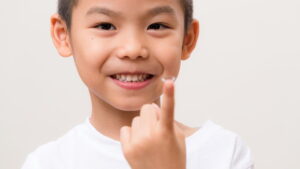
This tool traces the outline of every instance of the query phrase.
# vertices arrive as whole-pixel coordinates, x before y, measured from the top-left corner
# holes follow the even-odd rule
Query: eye
[[[105,30],[115,30],[116,29],[115,26],[114,26],[110,23],[103,23],[96,25],[95,28],[99,28]]]
[[[150,25],[149,26],[147,29],[152,29],[157,30],[162,29],[166,29],[171,28],[165,25],[166,24],[158,23],[154,23]]]

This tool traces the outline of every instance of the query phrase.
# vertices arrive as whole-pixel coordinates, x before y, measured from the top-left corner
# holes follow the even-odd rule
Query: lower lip
[[[125,82],[115,79],[111,78],[115,84],[116,84],[121,87],[125,89],[136,90],[144,88],[151,83],[151,82],[154,77],[151,77],[153,78],[140,82]]]

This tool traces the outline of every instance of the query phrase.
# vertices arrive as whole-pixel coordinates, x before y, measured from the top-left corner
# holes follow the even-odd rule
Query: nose
[[[146,49],[145,41],[142,36],[134,32],[129,32],[131,33],[128,33],[120,39],[119,44],[120,42],[120,45],[117,51],[117,56],[121,59],[127,58],[130,59],[134,60],[137,59],[147,59],[149,54],[147,47]]]

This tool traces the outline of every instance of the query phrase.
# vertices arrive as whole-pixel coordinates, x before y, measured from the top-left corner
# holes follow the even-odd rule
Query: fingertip
[[[176,77],[168,77],[170,78],[166,77],[168,78],[164,77],[160,79],[163,81],[161,82],[165,82],[170,80],[174,82],[176,81]]]
[[[164,93],[168,95],[173,95],[174,86],[174,82],[171,80],[167,80],[166,82],[165,80],[164,87]]]
[[[169,87],[173,86],[174,82],[171,80],[167,80],[166,82],[165,80],[165,85]]]

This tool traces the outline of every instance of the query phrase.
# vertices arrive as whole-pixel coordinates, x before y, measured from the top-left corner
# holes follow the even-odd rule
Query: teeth
[[[134,76],[132,76],[131,80],[133,81],[137,81],[138,80],[138,76],[136,75]]]
[[[121,75],[121,78],[119,78],[123,81],[127,80],[126,79],[126,76],[125,75]]]
[[[126,77],[126,81],[131,81],[133,76],[124,76]]]
[[[125,82],[137,82],[144,81],[151,75],[145,74],[140,74],[132,75],[116,74],[114,77],[119,80]]]

